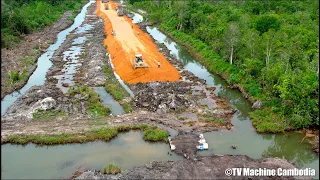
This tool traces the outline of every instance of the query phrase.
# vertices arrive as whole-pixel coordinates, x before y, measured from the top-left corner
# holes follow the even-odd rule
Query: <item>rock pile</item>
[[[189,87],[185,87],[183,83],[157,82],[148,83],[144,84],[140,83],[133,85],[131,85],[131,89],[132,89],[135,95],[134,106],[136,107],[149,109],[147,110],[155,112],[164,113],[168,112],[171,110],[180,110],[187,107],[192,103],[191,100],[186,97],[187,94],[192,92]]]
[[[59,97],[63,95],[61,91],[57,91],[57,87],[53,87],[49,86],[48,87],[42,86],[33,86],[23,95],[17,99],[18,100],[14,102],[14,104],[9,107],[6,113],[3,117],[11,119],[31,119],[32,117],[32,113],[39,109],[42,110],[48,110],[53,109],[57,106],[58,102],[56,101]]]

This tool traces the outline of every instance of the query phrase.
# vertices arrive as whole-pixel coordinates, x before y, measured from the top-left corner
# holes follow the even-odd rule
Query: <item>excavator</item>
[[[118,6],[117,5],[116,10],[118,16],[123,16],[124,15],[123,11],[123,7],[122,6]]]

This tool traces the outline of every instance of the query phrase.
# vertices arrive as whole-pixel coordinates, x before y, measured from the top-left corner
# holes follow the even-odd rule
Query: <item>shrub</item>
[[[111,174],[115,175],[116,174],[121,173],[121,168],[119,166],[112,164],[108,164],[110,165],[106,165],[103,170],[102,173],[105,174]]]

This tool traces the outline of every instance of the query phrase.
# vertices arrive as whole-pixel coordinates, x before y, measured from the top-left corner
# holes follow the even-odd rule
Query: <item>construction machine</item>
[[[118,6],[117,5],[116,10],[118,16],[123,16],[124,15],[123,11],[123,7],[122,6]]]
[[[142,58],[142,54],[136,54],[135,57],[133,64],[134,65],[134,69],[139,68],[147,68],[148,67],[146,63],[144,62]]]

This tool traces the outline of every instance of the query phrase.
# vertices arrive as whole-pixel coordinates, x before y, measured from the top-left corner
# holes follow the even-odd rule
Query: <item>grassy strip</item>
[[[216,124],[221,125],[225,125],[225,120],[221,119],[223,118],[215,117],[215,116],[213,112],[212,111],[208,111],[208,110],[206,111],[202,114],[198,114],[198,116],[202,117],[201,120],[210,124],[214,125]]]
[[[78,85],[80,86],[70,87],[68,93],[70,95],[74,95],[78,94],[82,96],[80,97],[84,97],[87,96],[87,101],[85,101],[85,104],[87,108],[87,111],[91,114],[89,115],[98,116],[104,116],[109,115],[111,111],[109,107],[106,106],[102,103],[100,98],[98,94],[94,92],[94,90],[85,85]]]
[[[129,126],[107,127],[91,131],[86,132],[81,134],[70,134],[48,135],[12,135],[5,139],[4,139],[2,143],[22,144],[33,143],[40,145],[55,145],[59,144],[78,143],[83,143],[98,140],[108,141],[115,137],[119,132],[125,132],[131,130],[142,130],[144,135],[143,134],[143,139],[147,141],[162,141],[167,142],[168,133],[165,131],[155,126],[150,127],[145,124],[141,124],[143,125]]]
[[[114,164],[111,164],[107,165],[103,168],[102,173],[105,174],[111,174],[115,175],[116,174],[121,173],[121,168],[118,166]]]
[[[107,64],[106,64],[103,69],[103,70],[108,78],[107,79],[105,86],[105,90],[109,93],[110,93],[113,98],[118,101],[123,108],[125,113],[129,113],[133,111],[133,110],[132,106],[130,102],[123,101],[124,98],[129,97],[130,97],[130,95],[127,91],[119,82],[114,75],[112,68]],[[128,87],[129,87],[129,84],[125,82]]]
[[[131,103],[127,102],[125,102],[121,103],[121,104],[123,108],[125,113],[129,113],[133,111],[133,109]]]
[[[114,75],[113,72],[112,68],[107,64],[106,64],[103,69],[104,72],[108,78],[105,87],[106,91],[110,93],[113,97],[115,99],[118,101],[122,100],[126,97],[129,97],[130,95],[122,86],[118,81]]]
[[[157,126],[154,126],[146,128],[142,131],[144,132],[143,139],[147,141],[155,141],[153,142],[159,141],[163,141],[167,142],[168,132],[165,131],[160,128],[157,127]]]
[[[32,116],[33,114],[33,119],[38,119],[45,120],[52,119],[56,117],[65,116],[65,112],[61,110],[42,110],[38,109],[37,112],[33,113]]]
[[[35,59],[40,56],[40,51],[38,47],[34,47],[30,53],[28,53],[28,55],[20,59],[19,58],[19,63],[21,63],[22,71],[9,71],[8,77],[8,86],[11,87],[18,83],[27,81],[28,77],[28,75],[27,68],[34,65],[35,63]]]

